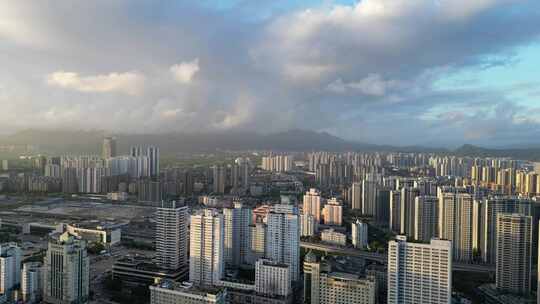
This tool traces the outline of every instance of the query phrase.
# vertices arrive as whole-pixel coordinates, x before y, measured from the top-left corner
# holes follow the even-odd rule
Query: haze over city
[[[28,129],[104,130],[113,133],[136,133],[253,131],[267,133],[298,129],[325,131],[345,139],[376,144],[417,145],[453,147],[469,142],[488,146],[534,145],[530,140],[540,135],[538,116],[540,112],[538,86],[540,17],[538,1],[468,0],[438,1],[429,0],[299,1],[228,1],[3,1],[0,5],[1,69],[0,76],[0,133],[7,134]]]

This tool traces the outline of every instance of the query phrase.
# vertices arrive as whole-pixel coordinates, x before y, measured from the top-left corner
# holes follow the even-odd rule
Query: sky
[[[103,130],[119,133],[208,132],[254,131],[264,133],[303,129],[328,132],[345,139],[378,144],[438,146],[451,147],[466,143],[494,147],[540,146],[540,0],[340,0],[207,0],[197,1],[163,0],[28,1],[6,0],[0,5],[0,134],[38,128],[81,130]]]

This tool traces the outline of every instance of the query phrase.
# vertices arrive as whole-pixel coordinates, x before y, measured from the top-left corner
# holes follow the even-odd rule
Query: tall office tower
[[[332,225],[341,226],[342,224],[342,207],[343,209],[341,202],[336,199],[337,198],[331,198],[324,207],[323,210],[323,220],[325,225]]]
[[[473,260],[473,227],[474,223],[473,214],[473,200],[471,195],[467,193],[459,193],[454,190],[447,192],[442,192],[439,197],[438,211],[439,229],[439,237],[443,239],[451,240],[453,244],[453,256],[456,261],[469,262]]]
[[[362,215],[376,216],[377,194],[378,184],[376,180],[368,179],[367,178],[362,181]]]
[[[266,224],[261,222],[257,222],[250,226],[250,239],[251,243],[250,254],[250,264],[254,264],[257,260],[265,257],[266,243]]]
[[[302,209],[303,214],[309,214],[314,216],[316,221],[319,223],[321,219],[321,207],[325,200],[321,197],[320,193],[317,189],[311,188],[303,197],[303,211]]]
[[[375,304],[377,291],[376,278],[369,276],[361,277],[356,274],[333,271],[331,262],[326,260],[318,261],[316,256],[312,252],[308,252],[304,260],[303,268],[304,270],[304,303],[319,304]]]
[[[483,262],[493,264],[496,262],[496,243],[497,221],[497,214],[502,213],[517,213],[525,215],[532,215],[534,202],[532,200],[514,197],[491,197],[478,202],[477,201],[478,207],[479,218],[478,231],[478,247],[482,257]]]
[[[86,248],[86,242],[66,232],[61,234],[59,233],[52,234],[49,242],[44,264],[44,299],[45,303],[57,304],[88,303],[89,299],[89,259]]]
[[[291,279],[296,282],[299,278],[299,265],[300,255],[299,246],[300,232],[298,211],[297,208],[291,205],[273,205],[267,218],[266,258],[276,262],[286,264],[290,266],[291,274]]]
[[[401,209],[400,211],[401,203],[401,191],[393,190],[391,191],[390,192],[390,203],[389,201],[390,207],[389,226],[392,231],[396,233],[399,233],[401,229]]]
[[[226,167],[217,165],[212,167],[213,181],[213,193],[220,194],[224,194],[225,192],[226,180]]]
[[[224,221],[223,216],[213,209],[206,209],[201,213],[191,216],[190,237],[190,250],[189,279],[191,283],[202,286],[207,286],[218,285],[224,271],[223,254],[224,226]]]
[[[500,291],[522,294],[528,294],[531,292],[532,238],[532,217],[519,214],[497,213],[497,241],[496,280],[496,286]]]
[[[352,243],[355,248],[365,249],[368,245],[368,227],[367,223],[365,223],[357,219],[357,221],[353,223],[352,222],[351,231]]]
[[[102,150],[102,157],[103,159],[107,159],[118,156],[117,155],[117,151],[116,140],[114,137],[105,137],[103,141]]]
[[[161,207],[157,208],[155,220],[156,222],[156,261],[159,266],[164,269],[176,270],[186,266],[188,262],[187,257],[187,248],[188,218],[189,208],[181,202],[162,202]]]
[[[396,304],[451,303],[452,283],[452,241],[432,239],[430,244],[423,244],[407,242],[405,236],[397,236],[395,240],[389,242],[388,263],[388,304]]]
[[[23,265],[21,284],[21,288],[22,298],[25,303],[38,303],[42,299],[43,289],[43,264],[40,262],[28,262]]]
[[[234,202],[234,208],[223,208],[224,222],[224,261],[227,266],[237,267],[248,263],[251,243],[250,238],[250,227],[252,223],[252,210],[249,208],[244,208],[241,202]]]
[[[401,222],[400,229],[400,233],[412,238],[414,235],[414,228],[415,210],[414,206],[415,202],[415,198],[420,195],[420,191],[417,188],[403,187],[401,190],[400,218]]]
[[[255,292],[265,295],[286,297],[290,295],[292,291],[289,265],[274,262],[270,260],[261,259],[256,262],[255,271]]]
[[[351,187],[351,208],[357,210],[361,210],[362,208],[362,184],[360,183],[353,183]]]
[[[300,217],[300,235],[306,237],[310,237],[315,235],[318,230],[318,224],[313,215],[309,214],[301,214]]]
[[[4,294],[9,295],[13,291],[15,287],[19,285],[21,281],[21,262],[22,250],[18,247],[16,243],[5,243],[0,245],[0,294]]]
[[[433,238],[437,236],[438,214],[437,205],[438,207],[438,200],[436,196],[418,196],[415,200],[415,206],[414,235],[414,239],[418,241],[429,242]]]

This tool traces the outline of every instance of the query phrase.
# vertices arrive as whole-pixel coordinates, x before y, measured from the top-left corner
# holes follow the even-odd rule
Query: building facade
[[[398,236],[395,241],[389,241],[388,262],[388,304],[406,304],[451,303],[452,285],[452,245],[451,241],[432,239],[430,244],[411,243],[406,241],[406,236]]]
[[[44,265],[44,303],[55,304],[89,303],[89,259],[86,248],[86,242],[71,235],[67,231],[62,234],[53,234],[49,243]]]

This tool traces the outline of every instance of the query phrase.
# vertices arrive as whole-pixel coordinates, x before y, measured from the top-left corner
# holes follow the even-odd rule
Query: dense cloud
[[[228,9],[219,10],[189,1],[83,1],[71,2],[50,0],[37,2],[7,1],[0,4],[0,61],[3,67],[0,77],[0,129],[9,132],[25,128],[75,128],[112,130],[118,132],[145,132],[251,130],[267,132],[296,128],[323,130],[351,139],[380,143],[441,145],[474,142],[499,145],[528,142],[531,137],[540,135],[540,121],[534,118],[534,109],[519,105],[512,99],[513,93],[528,94],[530,99],[538,99],[537,83],[510,88],[441,89],[434,85],[437,81],[460,70],[470,68],[482,69],[512,63],[515,48],[537,41],[540,33],[540,4],[535,1],[489,0],[364,0],[352,5],[323,5],[306,9],[298,9],[265,18],[250,18],[245,10]]]

